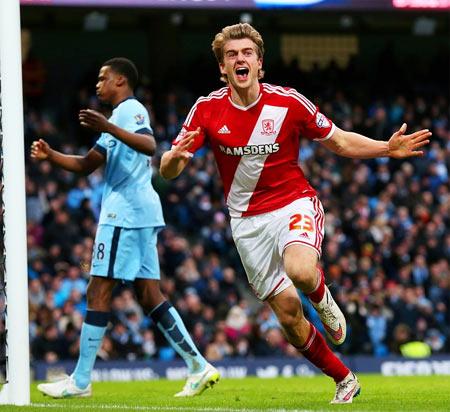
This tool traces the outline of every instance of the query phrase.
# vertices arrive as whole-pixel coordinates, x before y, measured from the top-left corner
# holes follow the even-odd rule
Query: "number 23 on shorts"
[[[290,216],[289,228],[290,231],[296,230],[300,230],[308,232],[314,232],[315,229],[314,224],[314,220],[308,215],[296,214],[294,214]]]

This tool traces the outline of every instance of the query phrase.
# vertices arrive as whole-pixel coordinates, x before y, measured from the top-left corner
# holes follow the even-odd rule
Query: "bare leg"
[[[286,272],[289,277],[293,282],[295,286],[303,292],[307,294],[313,290],[314,290],[317,284],[319,273],[317,269],[318,261],[318,256],[316,251],[310,247],[298,244],[294,244],[287,247],[283,256],[283,261]]]
[[[111,301],[112,291],[118,280],[95,276],[91,276],[87,289],[87,300],[88,310],[104,312],[109,312],[111,309]]]
[[[291,286],[268,300],[271,307],[277,316],[289,342],[299,350],[303,356],[337,382],[341,382],[350,372],[348,368],[336,357],[327,345],[323,337],[308,320],[304,317],[300,299],[294,286]]]
[[[329,338],[334,344],[338,345],[344,342],[346,335],[346,323],[344,315],[334,300],[330,292],[324,283],[324,276],[322,270],[318,268],[318,256],[316,251],[310,247],[298,244],[294,244],[286,248],[284,253],[283,260],[286,272],[296,287],[303,291],[307,295],[320,317]]]
[[[298,349],[304,346],[308,338],[310,330],[310,323],[304,316],[300,300],[297,292],[295,288],[291,286],[280,293],[268,299],[268,302],[278,319],[289,342]]]

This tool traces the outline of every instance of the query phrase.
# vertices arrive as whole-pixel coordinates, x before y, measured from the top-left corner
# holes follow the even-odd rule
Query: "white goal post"
[[[20,24],[20,7],[19,0],[0,0],[0,63],[1,119],[1,129],[3,133],[1,152],[3,161],[3,178],[4,226],[5,262],[6,328],[7,332],[6,343],[6,381],[0,393],[0,404],[25,405],[30,404],[30,385],[28,295],[27,269],[26,226],[24,145],[21,55]]]

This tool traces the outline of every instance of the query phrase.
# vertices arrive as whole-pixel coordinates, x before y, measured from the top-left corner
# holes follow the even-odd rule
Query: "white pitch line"
[[[231,408],[227,409],[221,408],[200,408],[195,406],[189,407],[164,407],[140,406],[120,405],[98,404],[75,405],[44,403],[33,403],[29,406],[44,408],[62,408],[84,410],[92,410],[96,409],[107,410],[119,410],[142,411],[191,411],[195,410],[197,412],[261,412],[261,409],[245,409]],[[267,409],[266,412],[310,412],[309,410],[291,409]]]

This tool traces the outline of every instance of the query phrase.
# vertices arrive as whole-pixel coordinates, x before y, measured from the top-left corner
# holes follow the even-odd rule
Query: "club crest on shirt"
[[[145,119],[144,115],[140,114],[138,114],[134,116],[137,125],[142,125],[144,123]]]
[[[316,116],[316,123],[317,127],[322,128],[326,128],[330,126],[330,122],[329,121],[322,113],[318,112]]]
[[[266,119],[262,120],[262,129],[261,134],[266,136],[271,135],[276,133],[274,126],[274,120],[272,119]]]

